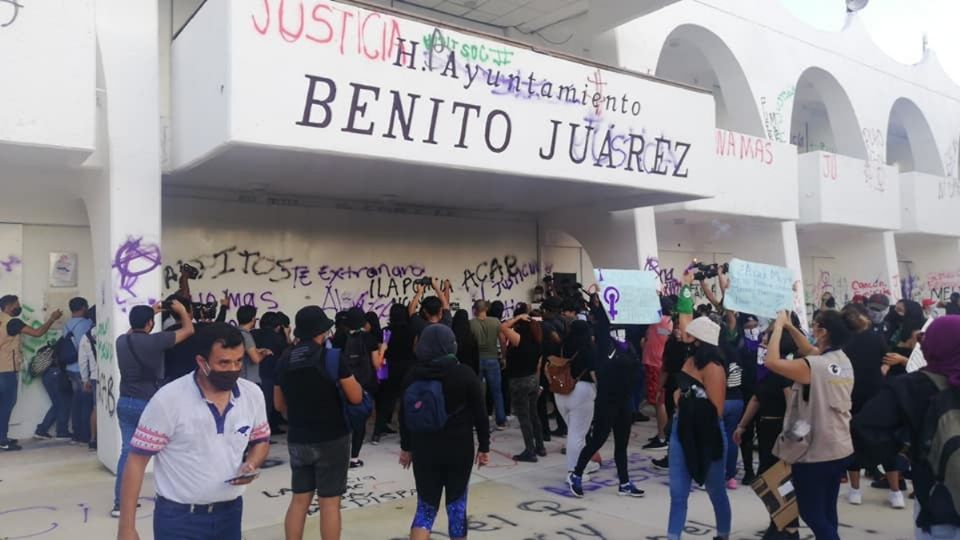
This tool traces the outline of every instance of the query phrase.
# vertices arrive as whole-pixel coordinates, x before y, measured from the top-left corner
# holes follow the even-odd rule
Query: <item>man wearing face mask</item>
[[[242,496],[246,486],[259,475],[259,470],[268,453],[270,430],[266,415],[263,396],[258,386],[240,377],[244,354],[244,342],[239,330],[225,323],[212,323],[202,328],[197,337],[196,370],[169,383],[157,392],[147,406],[131,442],[131,452],[124,470],[118,538],[124,540],[139,538],[135,527],[136,509],[147,464],[151,457],[156,456],[154,479],[157,493],[153,519],[153,529],[157,540],[190,538],[198,540],[241,540]]]
[[[878,332],[882,335],[886,336],[888,332],[886,321],[890,305],[890,301],[885,295],[877,293],[870,296],[867,302],[868,312],[872,325],[873,331]]]
[[[18,318],[23,313],[18,297],[14,295],[0,296],[0,451],[16,451],[21,449],[16,440],[7,438],[10,417],[17,400],[18,382],[17,376],[22,363],[21,336],[42,337],[63,314],[60,310],[54,310],[43,325],[38,328],[32,328]]]

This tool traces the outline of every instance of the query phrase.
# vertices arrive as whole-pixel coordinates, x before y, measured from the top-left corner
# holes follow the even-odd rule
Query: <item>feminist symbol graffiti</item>
[[[11,6],[12,11],[10,14],[9,19],[5,22],[0,24],[0,28],[4,28],[12,25],[16,20],[19,14],[19,10],[25,6],[21,5],[17,0],[0,0],[0,5],[7,5]]]
[[[113,266],[119,275],[119,289],[129,294],[130,298],[134,298],[138,296],[134,289],[140,277],[150,273],[161,266],[161,253],[158,245],[150,242],[144,242],[142,237],[131,237],[119,247],[115,255]],[[124,303],[118,298],[118,303]]]
[[[615,308],[616,303],[620,300],[620,291],[615,287],[612,286],[605,289],[603,294],[604,300],[608,301],[609,307],[608,313],[613,321],[619,312]]]

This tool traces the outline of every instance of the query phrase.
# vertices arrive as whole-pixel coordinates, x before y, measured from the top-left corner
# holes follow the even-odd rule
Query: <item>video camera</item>
[[[199,275],[199,269],[191,265],[185,263],[180,265],[180,270],[181,274],[185,276],[189,279],[197,279]]]
[[[695,280],[700,281],[717,277],[721,273],[726,274],[729,270],[729,264],[727,263],[720,264],[716,263],[708,264],[700,262],[695,260],[690,267],[698,270],[694,275]]]

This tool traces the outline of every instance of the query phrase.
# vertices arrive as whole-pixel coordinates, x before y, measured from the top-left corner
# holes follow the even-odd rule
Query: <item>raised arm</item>
[[[28,326],[23,326],[20,332],[21,334],[33,337],[42,337],[48,332],[53,324],[62,317],[62,311],[56,308],[50,315],[43,325],[37,328],[33,328]]]
[[[184,341],[194,334],[195,330],[192,318],[183,305],[178,300],[172,300],[172,310],[178,317],[182,327],[175,332],[175,343],[178,344]],[[155,307],[155,311],[159,308]]]
[[[786,312],[780,312],[776,321],[770,338],[768,344],[767,355],[765,360],[765,364],[768,369],[795,382],[802,384],[810,384],[811,380],[811,370],[809,364],[805,361],[792,361],[784,359],[780,357],[780,344],[784,327],[789,320]]]
[[[521,336],[513,327],[520,321],[530,321],[529,315],[525,314],[521,314],[500,324],[501,333],[507,340],[511,346],[518,347],[521,340]]]
[[[418,284],[414,284],[414,290],[415,294],[411,299],[408,305],[408,315],[412,317],[416,314],[419,309],[420,304],[424,291],[424,287]]]

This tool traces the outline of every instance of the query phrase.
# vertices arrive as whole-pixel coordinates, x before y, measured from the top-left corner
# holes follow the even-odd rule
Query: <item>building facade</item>
[[[960,88],[944,74],[931,50],[917,66],[900,65],[876,49],[855,14],[840,32],[821,32],[796,21],[775,1],[637,1],[513,0],[344,3],[318,0],[162,0],[156,3],[121,0],[40,1],[0,6],[0,48],[5,54],[0,121],[0,293],[20,294],[30,323],[79,294],[98,304],[100,459],[113,468],[120,438],[114,418],[119,378],[111,343],[127,330],[127,312],[132,305],[157,301],[176,289],[179,264],[189,263],[202,271],[190,287],[195,303],[228,298],[232,309],[244,304],[290,313],[310,302],[333,312],[355,304],[385,316],[391,305],[410,298],[414,280],[427,276],[450,279],[461,307],[478,298],[525,302],[545,274],[567,273],[588,284],[596,267],[654,270],[671,293],[691,258],[719,262],[735,257],[789,267],[794,271],[797,310],[813,309],[825,291],[843,300],[871,292],[941,300],[960,287],[960,221],[950,215],[960,199]],[[42,385],[24,378],[11,436],[28,436],[48,404]],[[27,340],[27,358],[43,343]]]

